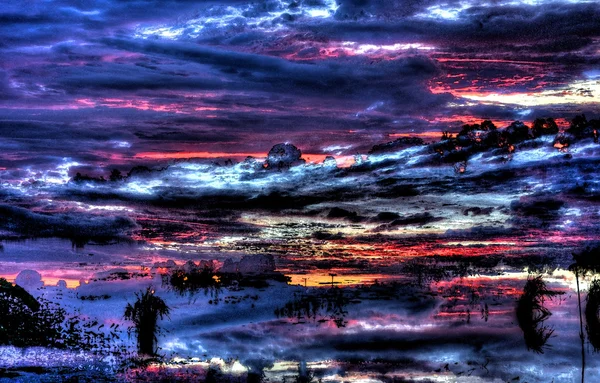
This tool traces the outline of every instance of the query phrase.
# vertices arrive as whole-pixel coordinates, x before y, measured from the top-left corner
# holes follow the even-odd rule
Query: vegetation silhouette
[[[289,283],[292,279],[279,272],[244,274],[239,272],[225,273],[216,270],[210,266],[196,266],[188,263],[188,269],[177,269],[169,273],[162,275],[162,282],[163,286],[176,292],[180,295],[189,294],[190,298],[202,290],[206,295],[210,294],[215,299],[211,299],[213,303],[218,303],[220,294],[224,288],[237,290],[246,287],[262,289],[270,286],[270,281]]]
[[[306,361],[301,361],[298,366],[298,373],[299,374],[294,377],[294,383],[310,383],[315,382],[315,377],[313,371],[310,370],[307,366]]]
[[[538,118],[534,120],[532,128],[532,134],[534,138],[540,137],[544,135],[548,135],[557,134],[559,130],[558,126],[553,118]]]
[[[345,327],[347,323],[345,317],[348,313],[346,310],[347,305],[357,298],[357,295],[351,296],[351,293],[337,287],[332,287],[325,290],[321,289],[314,289],[311,291],[297,295],[294,300],[287,303],[283,307],[275,309],[275,314],[277,318],[295,318],[299,324],[311,319],[315,322],[325,322],[329,320],[333,321],[337,328]]]
[[[156,356],[156,351],[157,334],[159,330],[157,324],[158,318],[162,319],[170,313],[170,309],[166,304],[163,299],[154,295],[155,291],[150,286],[145,290],[135,294],[137,299],[133,305],[128,303],[125,310],[124,318],[134,323],[134,330],[137,335],[137,341],[138,353],[150,356]]]
[[[600,127],[600,119],[593,119],[588,121],[585,115],[577,115],[571,121],[567,130],[561,133],[556,122],[553,118],[537,118],[530,127],[519,121],[515,121],[503,129],[498,129],[490,120],[485,120],[478,124],[465,124],[455,136],[447,131],[443,131],[440,141],[429,145],[430,151],[439,154],[438,159],[444,163],[454,163],[458,174],[464,173],[459,169],[466,169],[460,164],[466,164],[470,157],[478,153],[490,150],[494,150],[499,154],[505,153],[504,161],[512,159],[512,154],[522,143],[545,136],[555,135],[552,145],[561,151],[567,151],[569,146],[579,140],[593,138],[594,142],[598,143]]]
[[[193,268],[187,271],[181,269],[175,270],[170,274],[163,275],[163,284],[168,286],[181,295],[188,293],[190,296],[195,294],[201,290],[204,290],[205,294],[218,295],[221,290],[223,283],[212,267],[203,267],[201,268]]]
[[[583,321],[581,305],[581,299],[579,279],[580,275],[583,277],[590,274],[596,274],[600,272],[600,242],[591,242],[580,251],[572,254],[573,258],[575,262],[569,266],[569,270],[575,274],[576,279],[578,302],[578,306],[580,326],[580,332],[582,363],[582,372],[581,381],[584,382],[585,374],[585,338],[583,330]],[[593,292],[592,299],[590,306],[590,297],[588,292],[588,303],[590,312],[588,317],[588,309],[586,305],[586,323],[592,323],[592,333],[594,336],[594,342],[598,341],[594,333],[596,329],[594,322],[598,320],[596,315],[592,315],[598,312],[596,308],[595,312],[593,305],[596,304],[596,297],[597,291],[589,289]],[[593,343],[588,329],[588,338],[594,347],[597,348]],[[582,121],[585,120],[585,116],[582,116]],[[595,286],[593,281],[591,287]]]
[[[265,382],[265,375],[263,371],[248,371],[247,375],[246,380],[247,383],[260,383]]]
[[[600,351],[600,321],[598,317],[598,312],[600,308],[600,280],[596,279],[592,281],[592,282],[588,291],[587,300],[585,311],[586,325],[586,330],[589,342],[590,342],[596,352]]]
[[[588,138],[593,138],[594,142],[598,142],[598,131],[600,128],[600,120],[598,119],[587,120],[586,116],[583,114],[575,116],[571,121],[569,127],[566,131],[566,133],[571,135],[577,139]]]
[[[126,177],[122,175],[121,171],[117,169],[113,169],[110,174],[109,177],[109,181],[114,182],[122,181],[122,180]]]
[[[528,278],[522,294],[517,303],[516,314],[519,326],[523,332],[525,342],[527,349],[542,354],[547,346],[547,341],[552,335],[554,331],[552,327],[544,325],[544,321],[552,315],[550,311],[543,306],[545,297],[551,297],[562,293],[546,289],[546,285],[541,276],[532,278]]]
[[[9,345],[17,347],[26,347],[39,346],[51,348],[91,351],[95,353],[109,353],[112,349],[111,340],[118,336],[114,331],[107,334],[100,330],[101,325],[96,321],[86,320],[76,315],[71,315],[64,309],[58,305],[42,299],[37,299],[20,286],[9,282],[5,278],[0,278],[0,345]]]

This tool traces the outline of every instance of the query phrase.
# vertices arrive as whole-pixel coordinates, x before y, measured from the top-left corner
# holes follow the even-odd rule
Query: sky
[[[0,116],[1,142],[0,167],[14,170],[56,168],[74,161],[88,173],[102,174],[112,166],[125,170],[144,161],[144,153],[204,157],[266,153],[274,143],[290,142],[309,154],[351,155],[368,151],[373,144],[389,141],[394,134],[424,134],[425,138],[437,137],[442,130],[458,131],[461,124],[490,118],[502,127],[515,120],[530,122],[537,117],[553,117],[560,122],[584,111],[590,118],[598,115],[600,6],[594,1],[401,1],[317,1],[133,1],[14,1],[2,7],[0,33]]]
[[[335,382],[363,368],[352,362],[370,354],[391,359],[388,372],[375,361],[369,376],[388,382],[396,372],[424,379],[460,377],[468,368],[480,382],[508,381],[518,375],[535,382],[550,376],[575,380],[579,375],[579,336],[577,332],[575,276],[568,269],[576,252],[598,240],[600,211],[600,147],[597,143],[600,112],[600,4],[594,1],[322,0],[275,1],[107,0],[8,1],[0,9],[0,277],[14,283],[25,269],[41,274],[32,291],[107,325],[124,322],[119,310],[140,290],[150,285],[174,307],[162,345],[174,357],[234,358],[244,364],[308,361],[338,375]],[[187,261],[213,260],[217,265],[262,255],[272,256],[276,271],[292,278],[262,290],[227,290],[220,307],[204,296],[182,296],[160,282],[162,274],[185,267]],[[546,324],[556,331],[543,355],[527,349],[514,311],[527,280],[538,274],[563,298],[546,302],[554,314]],[[301,295],[327,292],[333,273],[344,293],[356,295],[346,314],[347,327],[335,327],[330,320],[300,326],[271,313]],[[559,130],[538,137],[530,127],[535,119],[553,117]],[[491,120],[499,130],[476,127],[456,138],[463,125]],[[387,293],[395,299],[372,298],[381,283],[393,283]],[[0,346],[0,364],[16,363],[11,350]],[[585,129],[578,132],[570,121],[585,113]],[[591,378],[599,375],[597,357],[588,363]],[[585,292],[595,275],[582,276],[581,289]],[[94,294],[110,297],[99,301],[80,299]],[[490,321],[478,313],[490,304]],[[251,339],[259,348],[240,347]],[[392,338],[407,349],[384,342]]]

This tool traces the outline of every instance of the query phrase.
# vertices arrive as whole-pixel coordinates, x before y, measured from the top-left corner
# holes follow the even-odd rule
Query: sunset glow
[[[4,3],[0,10],[0,381],[236,382],[369,383],[410,382],[600,382],[600,177],[600,3],[593,1],[559,0],[498,1],[260,0],[254,2],[169,0],[95,1],[51,0]]]

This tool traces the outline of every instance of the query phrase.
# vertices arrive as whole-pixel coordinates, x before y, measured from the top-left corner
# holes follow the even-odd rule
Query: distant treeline
[[[520,121],[515,121],[505,128],[497,128],[491,120],[485,120],[478,124],[465,124],[457,134],[453,134],[448,131],[442,131],[440,141],[428,145],[434,152],[439,154],[442,161],[448,163],[458,163],[467,161],[471,155],[480,152],[495,149],[501,154],[510,154],[514,152],[517,145],[526,141],[544,136],[555,135],[553,146],[560,150],[564,150],[574,143],[580,140],[590,138],[598,144],[598,133],[600,129],[600,119],[593,119],[589,120],[582,114],[574,117],[565,131],[561,133],[556,122],[553,118],[536,118],[530,127]],[[249,157],[243,162],[258,170],[282,170],[294,165],[306,163],[301,158],[301,151],[292,144],[277,144],[270,150],[264,163],[257,162],[253,157]],[[96,183],[115,182],[120,182],[132,176],[164,170],[162,169],[154,170],[146,166],[135,166],[125,176],[119,169],[112,169],[107,179],[103,176],[96,177],[85,174],[77,173],[70,181],[77,183],[92,182]],[[373,146],[367,154],[378,154],[400,150],[408,147],[426,145],[423,139],[416,137],[402,137],[393,141]],[[227,160],[224,165],[234,165],[233,161]]]
[[[558,125],[553,118],[536,118],[531,127],[520,121],[515,121],[505,128],[497,128],[491,120],[485,120],[478,124],[465,124],[458,133],[453,134],[448,131],[443,131],[440,140],[429,145],[432,152],[439,154],[440,160],[447,163],[455,163],[466,162],[471,155],[490,150],[496,150],[499,155],[510,155],[516,150],[518,145],[530,140],[536,139],[541,137],[554,135],[553,146],[564,151],[575,142],[585,139],[593,139],[597,144],[600,127],[600,119],[587,120],[586,115],[578,115],[571,120],[569,126],[564,132],[560,132]],[[402,137],[394,141],[376,145],[370,150],[368,154],[378,154],[395,151],[413,146],[426,145],[423,139],[416,137]]]

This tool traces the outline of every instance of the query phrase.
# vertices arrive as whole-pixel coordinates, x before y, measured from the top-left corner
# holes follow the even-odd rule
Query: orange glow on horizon
[[[434,123],[463,124],[479,124],[483,121],[488,119],[484,117],[457,115],[456,115],[450,116],[438,117],[428,120],[429,122]],[[514,120],[501,120],[495,119],[491,122],[498,128],[506,127],[511,124]],[[431,132],[432,137],[436,133],[438,140],[441,136],[441,132]],[[449,132],[454,134],[459,132]]]
[[[333,279],[333,286],[342,287],[346,287],[360,285],[368,285],[372,284],[376,281],[389,281],[399,279],[399,277],[391,274],[377,274],[373,273],[359,274],[343,274],[340,272],[335,272],[336,275]],[[326,272],[312,273],[292,273],[284,272],[285,275],[291,278],[290,285],[299,285],[309,287],[332,287],[332,278],[330,274],[333,270],[327,270]]]
[[[439,140],[441,136],[442,132],[438,131],[426,131],[428,132],[410,133],[392,133],[388,135],[388,136],[392,138],[413,137],[417,137],[425,139],[432,139]]]
[[[57,286],[58,281],[62,280],[66,282],[67,288],[72,289],[78,287],[80,284],[80,279],[69,278],[57,277],[46,277],[42,276],[42,281],[45,287],[53,287]],[[9,282],[14,283],[18,274],[0,274],[0,278],[4,278]]]

